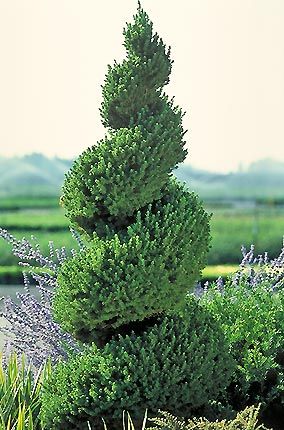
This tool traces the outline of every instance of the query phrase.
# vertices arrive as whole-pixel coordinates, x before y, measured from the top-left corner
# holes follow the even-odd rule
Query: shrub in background
[[[56,367],[50,384],[45,387],[42,415],[48,429],[83,429],[87,420],[92,424],[99,423],[102,416],[113,426],[125,408],[138,420],[143,418],[145,407],[152,413],[160,407],[191,412],[223,392],[230,380],[233,368],[222,333],[212,318],[208,318],[193,300],[186,304],[187,291],[192,291],[204,265],[209,243],[209,218],[196,195],[188,191],[172,177],[172,169],[185,158],[181,112],[163,93],[163,87],[168,81],[172,63],[164,44],[154,31],[147,15],[140,6],[132,24],[128,24],[124,32],[127,57],[122,63],[109,68],[103,89],[102,119],[109,132],[105,139],[84,152],[73,165],[65,180],[62,201],[72,225],[78,229],[86,242],[86,247],[81,253],[64,262],[59,271],[57,280],[58,284],[53,301],[54,316],[60,324],[80,341],[91,345],[80,354]]]
[[[221,325],[224,333],[230,345],[230,351],[237,363],[237,370],[232,384],[229,391],[229,401],[235,408],[239,409],[249,404],[260,402],[266,405],[276,400],[282,402],[284,407],[284,256],[284,247],[276,259],[269,261],[267,255],[254,257],[253,246],[250,251],[243,250],[243,260],[239,271],[223,285],[221,280],[210,286],[206,294],[202,296],[201,303]]]

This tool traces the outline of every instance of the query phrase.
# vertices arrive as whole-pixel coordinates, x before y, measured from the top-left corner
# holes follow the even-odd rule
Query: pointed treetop
[[[138,1],[138,10],[142,9],[141,1],[139,0]]]

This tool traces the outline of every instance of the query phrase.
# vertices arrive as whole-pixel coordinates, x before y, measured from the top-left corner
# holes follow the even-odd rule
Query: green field
[[[262,253],[267,250],[273,258],[277,255],[281,248],[284,231],[284,208],[269,206],[249,207],[240,207],[236,208],[215,206],[207,208],[208,212],[212,212],[211,226],[212,244],[208,258],[208,266],[203,274],[206,279],[211,279],[221,275],[225,275],[235,270],[241,259],[240,245],[250,246],[254,242],[256,249],[256,253]],[[77,243],[71,235],[68,228],[68,220],[64,215],[64,210],[58,206],[58,197],[30,199],[26,198],[0,200],[0,227],[5,228],[18,239],[24,237],[29,238],[32,234],[37,238],[43,253],[48,253],[50,239],[58,247],[64,246],[68,249],[77,248]],[[15,267],[18,261],[11,253],[11,246],[4,241],[0,240],[0,282],[15,282],[20,279],[19,267]]]
[[[16,230],[25,231],[59,231],[68,230],[68,226],[69,224],[68,220],[64,215],[63,209],[59,208],[54,209],[50,208],[48,209],[26,209],[10,211],[0,212],[0,223],[1,227],[9,230],[18,231]]]
[[[32,209],[47,208],[47,209],[52,208],[58,208],[58,204],[59,198],[58,196],[38,196],[34,196],[0,197],[0,213],[7,210],[17,210],[28,209],[28,208]]]
[[[240,248],[243,245],[249,248],[251,244],[255,244],[255,250],[256,254],[263,253],[267,251],[272,258],[276,257],[281,249],[283,241],[284,229],[284,208],[264,207],[259,208],[245,209],[240,208],[236,209],[213,209],[213,215],[211,221],[212,247],[209,254],[208,263],[212,265],[221,264],[234,264],[239,263],[241,257]]]

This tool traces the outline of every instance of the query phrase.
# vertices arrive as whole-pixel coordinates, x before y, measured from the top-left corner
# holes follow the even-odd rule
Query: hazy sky
[[[154,22],[155,28],[166,43],[172,46],[172,57],[175,61],[171,81],[166,90],[187,113],[183,124],[188,130],[187,139],[189,151],[188,162],[202,168],[227,171],[260,158],[269,157],[284,160],[284,0],[143,0],[142,4]],[[19,155],[35,151],[65,157],[73,157],[105,136],[99,114],[101,90],[107,64],[124,57],[122,29],[126,21],[131,20],[136,8],[136,0],[0,0],[0,155]]]

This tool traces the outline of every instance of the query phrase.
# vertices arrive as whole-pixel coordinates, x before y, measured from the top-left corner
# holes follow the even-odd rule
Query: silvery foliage
[[[7,338],[4,348],[4,353],[6,357],[13,351],[19,354],[24,352],[35,368],[39,368],[49,357],[53,364],[61,359],[67,359],[69,353],[81,351],[82,348],[70,334],[64,332],[59,325],[52,319],[51,304],[59,268],[68,257],[65,247],[55,248],[53,242],[49,241],[49,256],[43,256],[35,237],[31,235],[31,241],[24,238],[18,240],[6,230],[0,228],[0,237],[12,245],[12,253],[20,259],[19,265],[23,266],[24,287],[22,293],[18,292],[17,297],[19,303],[14,302],[10,297],[2,299],[4,309],[0,316],[5,318],[7,325],[0,328],[0,330]],[[81,251],[84,246],[77,232],[70,230],[77,241]],[[38,298],[33,295],[30,290],[31,283],[36,286],[40,294]],[[71,257],[76,255],[76,250],[71,250]]]

